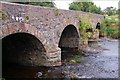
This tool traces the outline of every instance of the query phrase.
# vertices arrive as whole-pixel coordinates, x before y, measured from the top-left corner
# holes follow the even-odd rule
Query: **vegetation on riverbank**
[[[107,16],[103,22],[102,23],[102,27],[101,25],[102,29],[100,31],[100,36],[104,36],[103,37],[105,36],[110,38],[119,39],[120,39],[119,29],[120,23],[119,25],[119,20],[118,15],[115,15],[111,16]],[[104,33],[104,34],[103,35],[103,33]]]
[[[92,32],[87,32],[88,29],[92,28],[93,24],[91,22],[90,24],[91,18],[90,14],[89,16],[88,14],[88,19],[86,20],[87,19],[83,19],[85,18],[81,16],[79,17],[80,19],[79,31],[82,32],[80,34],[81,38],[80,40],[81,42],[80,41],[81,45],[88,45],[88,38],[92,37]]]
[[[63,62],[64,65],[77,63],[81,63],[84,62],[84,57],[80,54],[75,54],[75,52],[73,56],[72,54],[71,57],[64,59]]]

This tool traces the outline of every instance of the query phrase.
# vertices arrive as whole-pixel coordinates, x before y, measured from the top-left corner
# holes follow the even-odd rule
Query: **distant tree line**
[[[69,7],[70,10],[76,10],[81,11],[94,13],[99,14],[107,14],[108,16],[113,15],[119,14],[120,9],[116,10],[118,9],[112,7],[108,7],[104,10],[102,11],[100,7],[98,7],[92,2],[72,2]]]
[[[106,7],[108,8],[104,9],[104,14],[107,14],[109,16],[119,14],[120,9],[117,10],[116,8],[112,7]]]
[[[16,3],[23,4],[27,4],[39,6],[51,7],[55,7],[55,3],[53,2],[13,2]]]
[[[69,9],[72,10],[77,10],[81,11],[94,13],[101,14],[102,12],[100,7],[97,7],[96,4],[95,6],[93,2],[74,2],[70,4]]]
[[[120,9],[116,10],[118,9],[112,7],[108,7],[102,11],[100,7],[98,7],[92,2],[73,2],[69,5],[69,9],[72,10],[74,10],[88,12],[99,14],[107,14],[108,16],[115,15],[120,13]],[[55,7],[55,3],[52,1],[50,2],[15,2],[13,3],[27,4],[41,6],[51,7]]]

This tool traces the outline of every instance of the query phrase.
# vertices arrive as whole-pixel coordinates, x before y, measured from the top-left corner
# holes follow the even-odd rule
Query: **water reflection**
[[[3,76],[2,74],[3,78],[50,78],[53,77],[51,78],[59,77],[57,78],[64,76],[61,74],[61,70],[58,70],[58,67],[49,67],[41,66],[37,67],[23,66],[19,66],[21,65],[6,63],[8,64],[4,64],[3,67],[3,71],[2,72]]]

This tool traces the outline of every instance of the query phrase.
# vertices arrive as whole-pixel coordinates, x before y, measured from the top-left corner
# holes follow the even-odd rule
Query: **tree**
[[[106,7],[108,8],[104,9],[105,14],[109,15],[107,16],[116,15],[117,13],[117,12],[116,8],[112,7]]]
[[[120,9],[118,9],[116,13],[119,15],[120,13]]]
[[[39,6],[51,7],[55,7],[55,3],[53,2],[14,2],[14,3],[27,4]]]
[[[94,13],[101,14],[102,12],[100,7],[97,7],[96,4],[95,6],[93,2],[73,2],[72,4],[71,2],[69,9],[72,10],[76,10],[81,11]]]
[[[69,9],[72,10],[77,10],[82,11],[83,9],[83,3],[81,2],[74,2],[70,4]]]

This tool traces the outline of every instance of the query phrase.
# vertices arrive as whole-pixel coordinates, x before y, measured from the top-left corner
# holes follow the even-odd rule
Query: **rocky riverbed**
[[[73,65],[72,63],[72,65],[62,66],[62,70],[65,75],[65,77],[70,78],[68,77],[81,78],[118,78],[118,63],[119,63],[118,61],[119,57],[118,59],[119,55],[118,57],[119,42],[118,40],[114,40],[106,38],[103,38],[101,42],[96,43],[94,46],[98,46],[99,47],[90,48],[90,47],[83,50],[85,52],[84,59],[81,63],[77,63]]]

